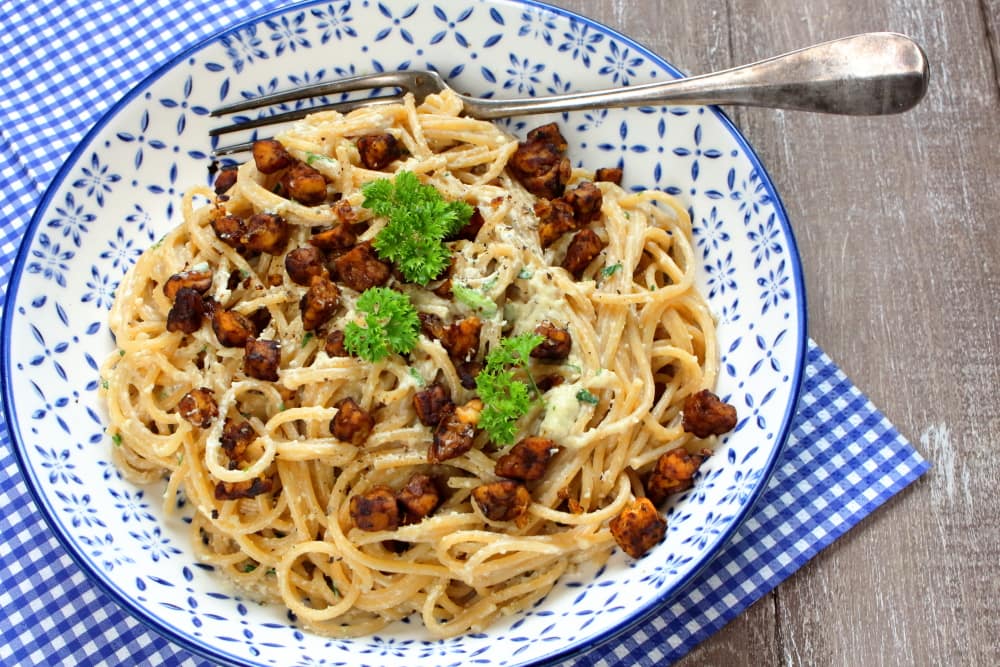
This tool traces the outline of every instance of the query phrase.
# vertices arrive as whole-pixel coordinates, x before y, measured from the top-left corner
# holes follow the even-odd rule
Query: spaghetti
[[[276,169],[264,153],[242,165],[224,194],[196,187],[183,197],[183,223],[142,255],[121,283],[109,318],[118,348],[102,369],[116,464],[138,484],[167,478],[167,500],[182,492],[197,510],[190,526],[198,557],[258,597],[286,605],[309,629],[337,636],[366,634],[411,614],[419,614],[431,635],[443,637],[481,629],[499,616],[532,606],[575,564],[605,560],[616,544],[636,556],[652,545],[631,543],[630,522],[651,519],[641,501],[689,486],[705,442],[685,429],[685,403],[715,383],[718,356],[712,315],[694,286],[695,264],[688,213],[662,192],[631,193],[582,169],[568,169],[558,137],[546,132],[521,143],[492,124],[460,116],[460,103],[447,91],[417,106],[410,97],[398,105],[314,114],[278,136]],[[406,171],[449,201],[466,202],[475,212],[466,227],[444,243],[452,258],[448,272],[425,285],[409,282],[371,246],[389,222],[365,207],[364,184]],[[372,282],[406,297],[421,319],[413,349],[370,361],[353,354],[342,332],[365,319],[357,306]],[[534,334],[545,341],[502,371],[527,387],[527,409],[513,418],[511,442],[498,442],[480,426],[491,405],[480,400],[490,352]],[[536,173],[525,172],[539,146],[544,164]]]

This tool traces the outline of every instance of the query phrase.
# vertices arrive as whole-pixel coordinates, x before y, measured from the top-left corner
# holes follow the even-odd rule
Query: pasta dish
[[[115,463],[137,484],[167,479],[166,510],[181,493],[195,509],[190,529],[197,556],[257,599],[284,604],[306,628],[332,636],[361,636],[412,614],[437,638],[480,630],[498,617],[531,607],[577,564],[604,561],[616,547],[637,559],[662,540],[667,526],[660,509],[668,496],[688,490],[715,437],[736,426],[735,410],[712,394],[718,363],[714,320],[696,285],[689,215],[671,196],[658,191],[630,192],[621,187],[622,169],[573,167],[556,124],[538,126],[520,141],[491,123],[462,117],[458,100],[447,90],[417,105],[410,96],[398,104],[310,115],[271,140],[256,141],[251,160],[184,194],[182,223],[141,256],[120,284],[109,318],[117,348],[101,369]]]

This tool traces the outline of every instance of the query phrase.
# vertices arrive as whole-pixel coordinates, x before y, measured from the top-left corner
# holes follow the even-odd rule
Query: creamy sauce
[[[552,439],[562,444],[566,442],[580,413],[582,406],[576,395],[583,389],[583,385],[579,382],[561,384],[545,393],[545,413],[539,428],[539,435]]]
[[[565,327],[570,319],[571,309],[563,293],[556,285],[553,276],[554,268],[540,268],[532,271],[531,277],[520,281],[527,302],[508,301],[504,310],[505,319],[513,323],[513,335],[534,330],[535,326],[543,320],[547,320],[558,326]]]

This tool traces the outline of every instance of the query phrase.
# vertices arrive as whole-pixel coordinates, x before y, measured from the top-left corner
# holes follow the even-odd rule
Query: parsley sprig
[[[412,350],[416,345],[420,324],[416,310],[406,295],[387,288],[374,287],[364,291],[358,299],[356,305],[358,311],[365,314],[365,327],[356,322],[349,322],[344,329],[344,346],[350,352],[368,361],[378,361],[393,353],[406,353]]]
[[[399,171],[394,180],[380,179],[365,184],[362,189],[365,198],[362,205],[378,216],[387,218],[387,225],[374,237],[373,246],[381,258],[393,262],[408,281],[424,285],[439,276],[448,266],[451,252],[443,243],[444,239],[460,230],[469,220],[474,209],[463,201],[445,201],[440,192],[433,186],[422,184],[413,172]]]
[[[502,445],[510,445],[514,441],[518,419],[531,409],[538,391],[528,374],[531,385],[517,378],[518,370],[526,370],[530,357],[530,352],[544,340],[543,335],[527,332],[500,341],[499,345],[492,349],[486,357],[484,367],[476,377],[477,392],[484,405],[479,422],[479,427],[485,430],[493,442]]]

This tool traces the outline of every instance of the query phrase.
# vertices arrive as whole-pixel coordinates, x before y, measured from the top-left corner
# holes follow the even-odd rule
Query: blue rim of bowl
[[[215,651],[214,647],[197,642],[141,607],[93,568],[70,538],[43,495],[24,455],[19,423],[13,407],[10,349],[12,319],[10,306],[17,294],[30,246],[53,196],[96,135],[128,104],[184,60],[223,38],[269,18],[319,4],[326,0],[309,0],[271,10],[244,20],[190,46],[157,68],[111,107],[77,145],[47,188],[26,229],[13,265],[3,310],[2,335],[3,347],[0,357],[3,361],[2,391],[4,412],[16,460],[33,498],[56,537],[76,563],[101,590],[146,626],[178,645],[198,655],[236,667],[251,664]],[[731,120],[718,106],[707,107],[723,124],[750,160],[773,203],[788,241],[794,281],[799,299],[797,312],[800,338],[791,383],[793,389],[772,451],[757,487],[730,527],[721,533],[712,547],[686,578],[633,612],[631,616],[610,629],[600,638],[564,649],[524,665],[550,665],[604,646],[644,623],[684,591],[717,556],[757,505],[785,448],[800,394],[807,347],[807,314],[805,289],[800,256],[784,205],[760,159]],[[496,4],[536,8],[578,21],[640,52],[658,67],[675,77],[684,76],[679,70],[651,50],[608,26],[574,12],[534,0],[491,0]]]

